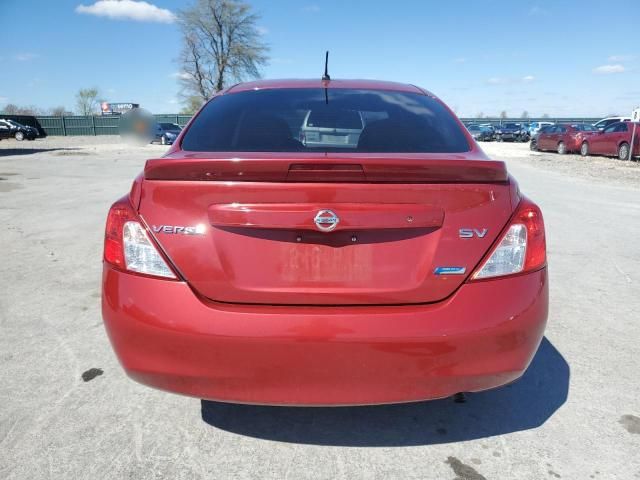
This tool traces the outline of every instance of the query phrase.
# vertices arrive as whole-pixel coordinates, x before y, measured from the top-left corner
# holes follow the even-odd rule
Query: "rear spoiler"
[[[508,183],[508,174],[505,163],[501,161],[454,158],[414,159],[379,158],[365,159],[351,157],[347,159],[289,158],[173,158],[172,157],[147,160],[143,176],[147,180],[202,181],[298,182],[344,182],[399,183]]]

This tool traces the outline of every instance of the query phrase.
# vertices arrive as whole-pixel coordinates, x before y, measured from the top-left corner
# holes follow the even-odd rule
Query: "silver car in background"
[[[364,121],[361,113],[355,110],[333,109],[324,109],[319,109],[309,110],[306,114],[300,130],[300,140],[304,146],[308,147],[329,148],[357,148],[360,135],[364,127]]]

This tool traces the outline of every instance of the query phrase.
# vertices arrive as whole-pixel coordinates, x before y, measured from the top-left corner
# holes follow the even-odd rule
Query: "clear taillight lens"
[[[140,223],[136,221],[129,221],[124,224],[123,231],[123,237],[124,257],[127,270],[144,274],[170,278],[176,278],[173,273],[148,237],[147,233]]]
[[[104,260],[116,268],[141,274],[173,279],[177,277],[160,253],[136,213],[131,206],[127,198],[123,198],[112,206],[107,217],[104,248]]]
[[[474,275],[472,279],[479,279],[512,274],[521,272],[524,267],[527,245],[527,234],[526,227],[521,224],[511,225],[501,241],[487,261],[483,265]]]
[[[517,209],[499,242],[492,250],[490,254],[482,264],[471,276],[471,280],[478,280],[538,270],[546,265],[546,242],[543,218],[539,207],[529,200],[523,197]]]

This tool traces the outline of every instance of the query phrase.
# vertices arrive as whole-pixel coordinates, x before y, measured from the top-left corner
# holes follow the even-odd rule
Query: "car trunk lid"
[[[323,160],[316,158],[263,158],[235,159],[188,155],[191,158],[150,160],[147,164],[142,189],[140,212],[158,241],[182,275],[200,295],[219,302],[306,305],[347,305],[428,303],[444,299],[456,290],[490,247],[512,212],[511,194],[504,163],[453,155],[437,158],[342,158]],[[465,228],[485,233],[466,239],[460,238],[459,230]]]

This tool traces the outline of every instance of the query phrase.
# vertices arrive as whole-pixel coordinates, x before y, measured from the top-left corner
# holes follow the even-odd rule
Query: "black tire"
[[[581,156],[585,157],[589,155],[589,146],[587,141],[583,142],[581,146],[580,151]]]
[[[629,144],[625,142],[623,142],[618,148],[618,159],[623,160],[628,160],[629,156]]]
[[[25,137],[24,133],[20,131],[17,131],[14,136],[17,141],[23,141]]]

